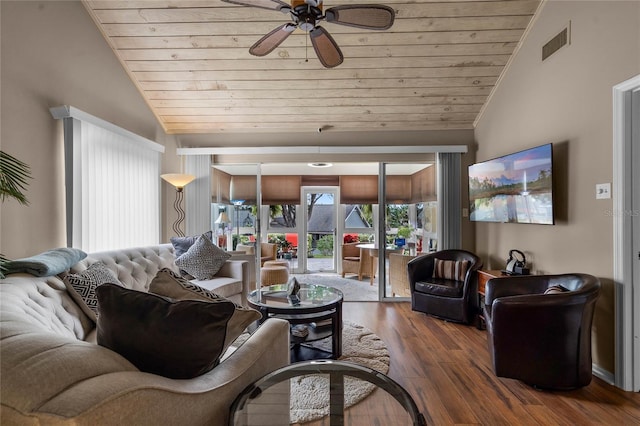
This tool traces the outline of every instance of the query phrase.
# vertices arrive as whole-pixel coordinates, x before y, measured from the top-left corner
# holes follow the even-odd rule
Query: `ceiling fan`
[[[279,26],[256,42],[249,50],[253,56],[265,56],[275,49],[297,28],[309,33],[311,41],[318,58],[324,67],[331,68],[340,65],[344,58],[342,52],[329,32],[318,24],[322,20],[332,23],[372,30],[387,30],[393,25],[395,14],[393,9],[385,5],[347,5],[332,7],[323,12],[322,0],[291,0],[291,5],[279,0],[223,0],[224,2],[247,6],[279,11],[290,14],[293,22]]]

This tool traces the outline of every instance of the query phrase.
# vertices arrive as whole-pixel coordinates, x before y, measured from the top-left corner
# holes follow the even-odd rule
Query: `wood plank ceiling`
[[[314,131],[319,128],[346,131],[472,129],[474,121],[538,8],[540,0],[482,1],[437,0],[325,0],[324,9],[342,4],[387,4],[396,11],[396,21],[390,30],[378,32],[322,22],[341,48],[345,57],[344,63],[334,69],[325,69],[318,61],[305,33],[298,29],[270,55],[260,58],[249,55],[248,48],[265,34],[289,20],[289,16],[275,11],[239,6],[217,0],[199,1],[185,0],[105,1],[83,0],[84,5],[168,134]]]

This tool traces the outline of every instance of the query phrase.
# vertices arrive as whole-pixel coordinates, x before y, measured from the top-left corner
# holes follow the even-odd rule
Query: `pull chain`
[[[305,35],[305,62],[308,62],[308,37],[309,36]]]

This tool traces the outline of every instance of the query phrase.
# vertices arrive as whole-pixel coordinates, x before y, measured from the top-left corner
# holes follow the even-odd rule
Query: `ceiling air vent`
[[[566,45],[570,42],[570,24],[555,36],[542,47],[542,59],[543,61],[561,48]]]

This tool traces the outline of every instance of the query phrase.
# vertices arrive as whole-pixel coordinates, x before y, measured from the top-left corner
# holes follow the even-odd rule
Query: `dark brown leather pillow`
[[[96,289],[100,314],[97,323],[97,343],[120,354],[142,371],[177,379],[188,379],[204,374],[218,365],[223,352],[227,324],[236,309],[231,301],[210,302],[191,300],[176,301],[172,299],[154,294],[127,289],[113,284],[103,284]]]

